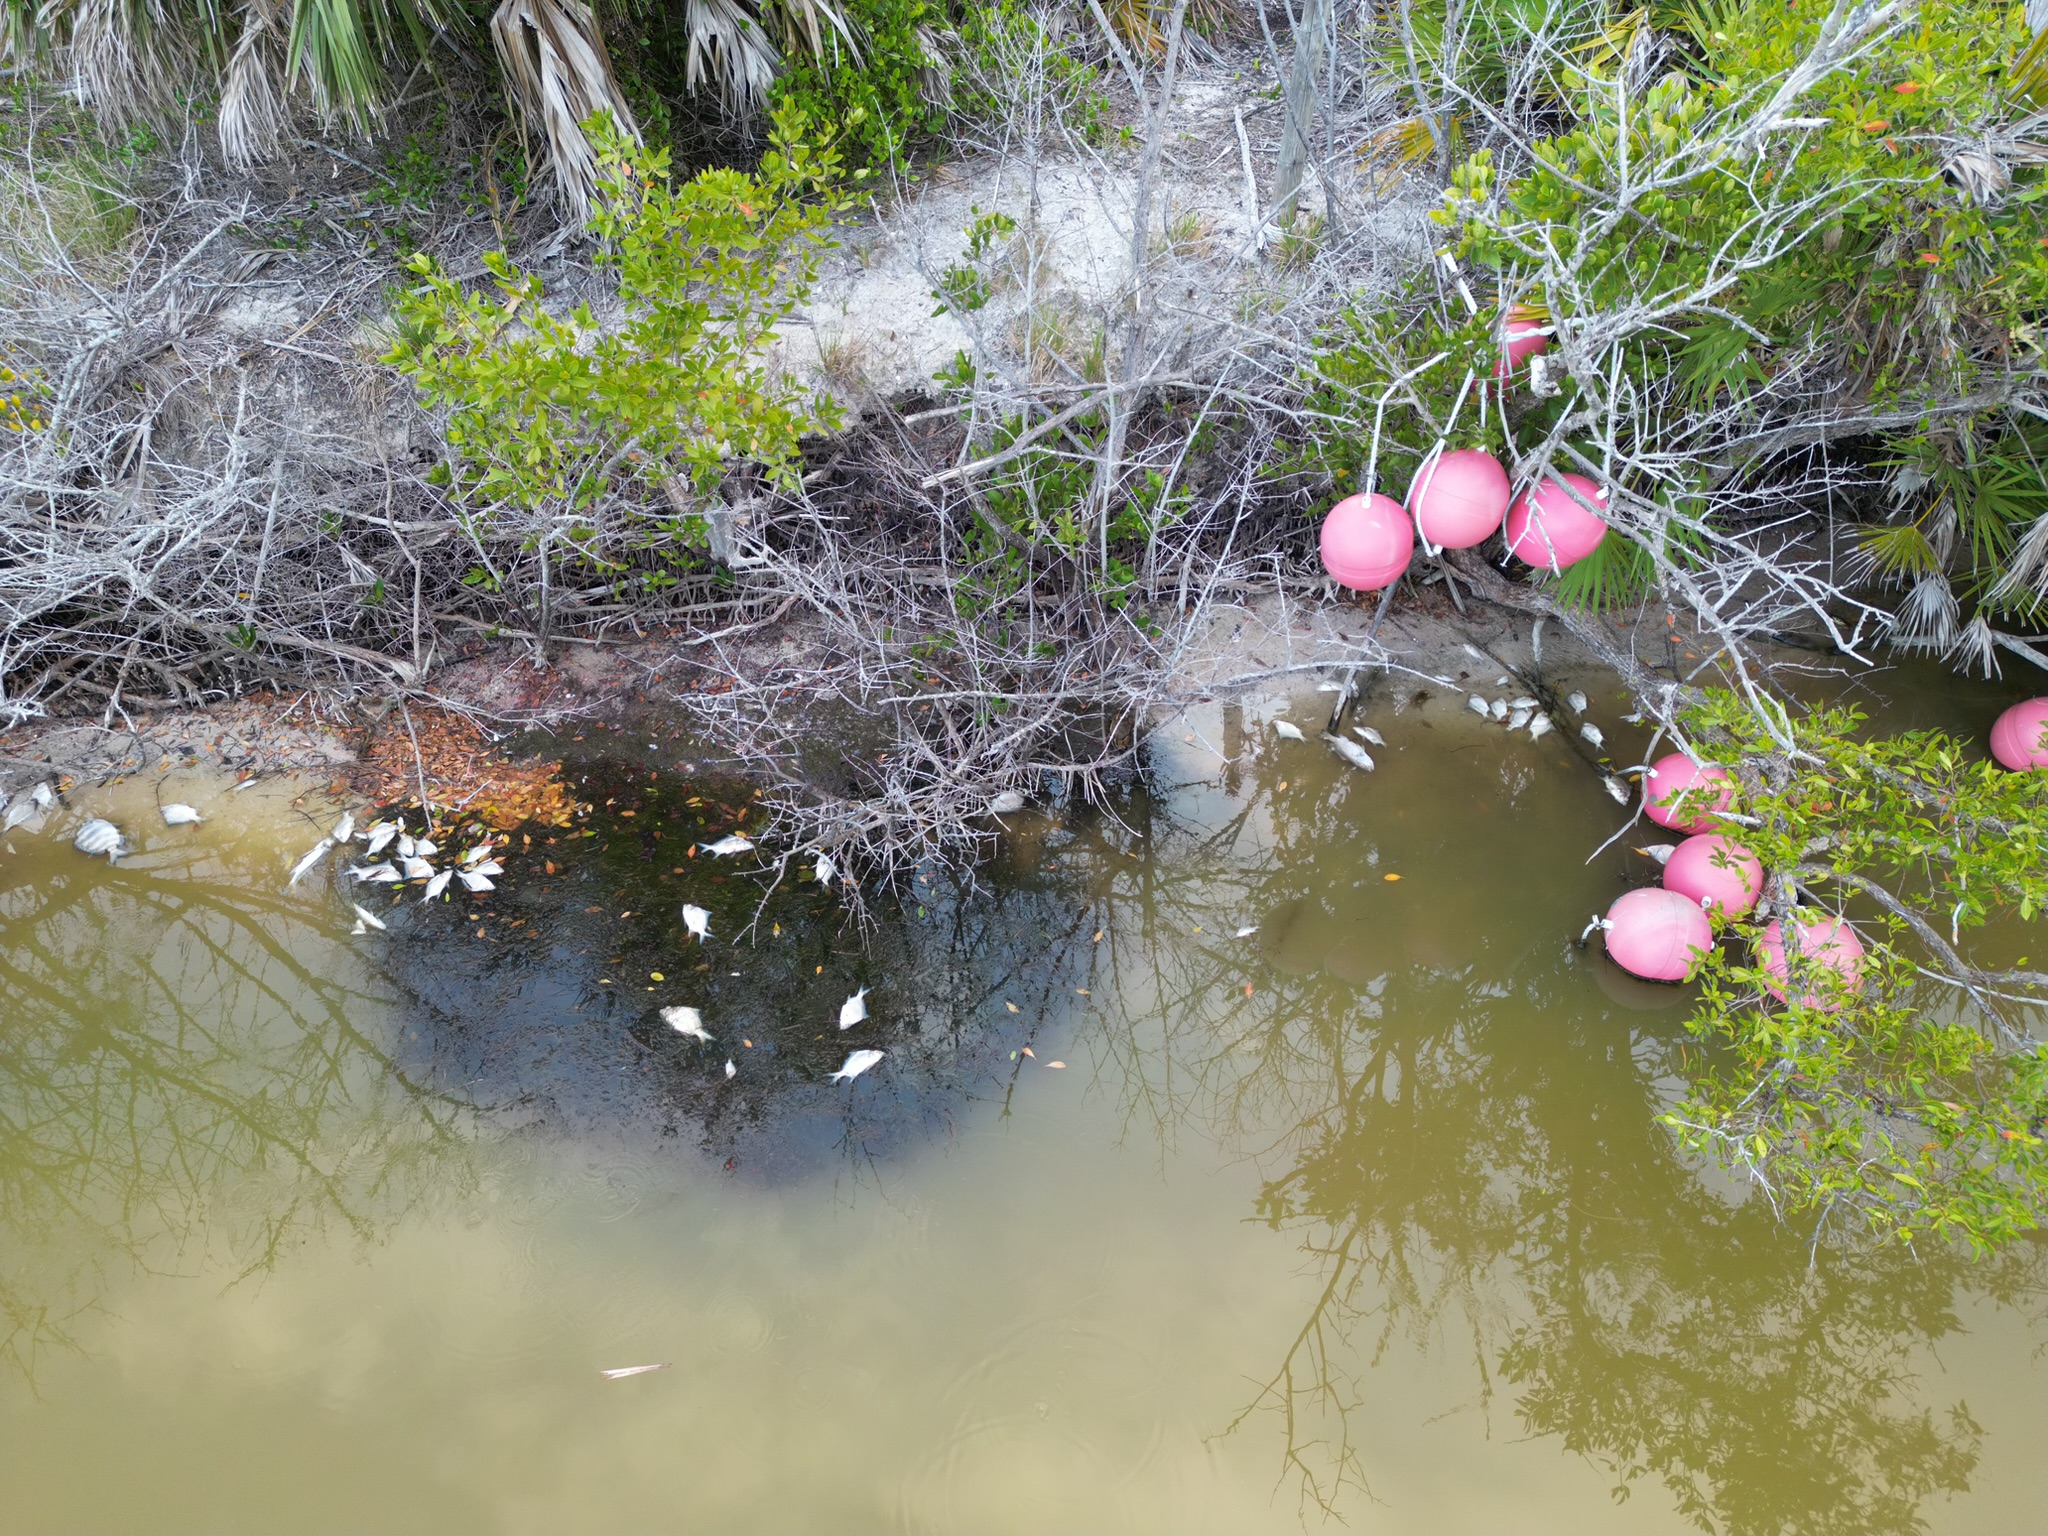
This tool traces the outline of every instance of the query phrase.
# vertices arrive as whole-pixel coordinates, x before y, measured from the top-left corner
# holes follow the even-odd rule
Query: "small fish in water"
[[[467,891],[474,893],[488,892],[495,889],[494,883],[488,876],[469,870],[457,871],[461,882]]]
[[[1490,706],[1487,700],[1477,694],[1468,696],[1468,709],[1484,718],[1490,716]]]
[[[431,880],[435,874],[434,867],[423,858],[409,855],[401,858],[401,865],[406,878],[412,880]]]
[[[850,1081],[868,1071],[883,1059],[885,1053],[878,1049],[865,1049],[850,1053],[841,1069],[829,1076],[829,1081]]]
[[[987,809],[990,815],[1003,815],[1015,813],[1025,808],[1025,796],[1019,791],[1013,789],[1000,792],[990,800]]]
[[[295,865],[288,880],[288,888],[292,887],[321,860],[334,845],[333,838],[323,838]]]
[[[1539,706],[1539,701],[1533,697],[1521,696],[1509,701],[1510,708],[1515,710],[1526,709],[1533,710]]]
[[[253,775],[241,780],[231,787],[229,792],[238,793],[254,787],[260,781]]]
[[[1580,727],[1579,734],[1597,750],[1603,748],[1605,744],[1604,735],[1592,722],[1583,722]]]
[[[1638,711],[1622,717],[1625,723],[1633,725],[1640,725],[1644,723],[1645,717],[1639,709]]]
[[[1579,691],[1574,691],[1567,696],[1565,703],[1574,714],[1584,714],[1588,706],[1588,700],[1586,695]]]
[[[1305,737],[1299,728],[1287,720],[1274,720],[1272,724],[1274,732],[1283,739],[1295,741],[1303,741]]]
[[[750,850],[755,846],[751,840],[739,834],[731,834],[713,843],[704,846],[702,851],[715,856],[736,855]]]
[[[366,835],[366,853],[373,858],[381,852],[402,830],[397,823],[381,820],[368,827]]]
[[[396,841],[396,851],[401,860],[416,857],[417,847],[413,838],[401,829],[398,834]]]
[[[162,806],[161,813],[165,824],[169,826],[194,825],[202,823],[205,818],[192,806],[180,802]]]
[[[838,1027],[842,1030],[850,1028],[864,1021],[868,1016],[867,1006],[865,1000],[867,990],[864,986],[844,1002],[838,1016]]]
[[[494,842],[486,842],[465,851],[458,862],[465,868],[474,867],[489,857],[495,846]]]
[[[1528,729],[1532,739],[1539,739],[1554,729],[1553,723],[1547,715],[1539,713],[1529,723]]]
[[[36,789],[18,796],[9,807],[5,816],[4,823],[0,823],[0,830],[12,831],[35,817],[45,807],[37,798],[37,791],[47,790],[47,785],[39,785]]]
[[[387,863],[352,866],[348,872],[358,882],[379,884],[399,883],[403,878],[397,869]]]
[[[825,852],[818,852],[813,869],[814,877],[820,885],[829,885],[837,872],[835,863]]]
[[[1527,708],[1515,708],[1509,716],[1507,726],[1510,731],[1520,730],[1532,719],[1533,711]]]
[[[706,1043],[712,1043],[712,1038],[704,1026],[698,1009],[690,1006],[678,1005],[660,1009],[659,1015],[663,1022],[676,1032],[686,1037]]]
[[[345,813],[335,827],[331,835],[336,844],[346,844],[351,841],[355,830],[355,818],[352,811]]]
[[[735,1063],[731,1058],[728,1058],[724,1066],[724,1077],[729,1080],[736,1076],[737,1070]]]
[[[1325,733],[1324,738],[1334,751],[1355,767],[1368,772],[1374,771],[1376,765],[1372,757],[1358,743],[1336,735]]]
[[[1258,933],[1257,925],[1247,925],[1237,929],[1234,936],[1241,939]]]
[[[1610,796],[1617,804],[1626,806],[1630,799],[1628,790],[1621,780],[1611,775],[1603,776],[1603,784]]]
[[[1474,659],[1483,661],[1487,659],[1486,654],[1470,643],[1465,643],[1462,647],[1464,651]]]
[[[709,915],[708,909],[691,904],[685,904],[682,909],[682,916],[687,932],[701,940],[707,940],[711,935],[708,925]]]
[[[621,1380],[670,1368],[670,1363],[665,1362],[601,1370],[601,1377],[606,1380]]]
[[[421,901],[430,902],[442,895],[453,877],[454,871],[450,870],[440,872],[427,882]]]
[[[415,855],[422,858],[429,858],[439,852],[438,845],[427,838],[415,839],[414,850]]]
[[[1386,744],[1382,734],[1372,727],[1354,724],[1353,729],[1355,733],[1371,745],[1384,748]]]
[[[470,868],[467,873],[487,877],[501,875],[504,871],[502,864],[493,859],[484,861]]]
[[[1506,699],[1495,699],[1488,705],[1488,712],[1491,718],[1496,721],[1504,721],[1509,713]]]
[[[79,852],[92,856],[106,855],[111,862],[118,858],[123,848],[124,837],[116,826],[102,819],[96,818],[87,821],[74,836],[73,845]]]
[[[360,905],[351,903],[357,916],[359,925],[357,931],[361,931],[365,927],[379,931],[386,931],[386,925],[383,921]]]
[[[1633,850],[1661,865],[1667,864],[1669,859],[1676,850],[1675,845],[1665,844],[1653,844]]]

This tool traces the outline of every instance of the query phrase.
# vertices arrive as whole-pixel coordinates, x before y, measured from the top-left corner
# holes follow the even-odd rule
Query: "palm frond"
[[[490,32],[528,155],[537,136],[553,169],[569,215],[578,223],[587,221],[596,184],[597,158],[583,125],[601,112],[608,113],[619,131],[638,144],[641,133],[617,80],[592,10],[580,0],[503,0],[491,17]]]
[[[286,78],[284,28],[271,0],[248,0],[242,9],[242,30],[223,80],[218,117],[218,133],[225,160],[233,167],[245,169],[276,154],[290,110],[281,86]]]
[[[780,54],[753,12],[740,0],[686,0],[685,85],[694,90],[707,81],[715,87],[729,111],[737,115],[752,114],[765,101],[780,64]]]

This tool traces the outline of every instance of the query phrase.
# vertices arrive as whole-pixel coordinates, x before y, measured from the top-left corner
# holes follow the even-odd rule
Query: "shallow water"
[[[863,942],[812,883],[779,891],[736,947],[760,897],[744,870],[686,856],[699,828],[728,826],[666,759],[588,767],[587,794],[613,802],[599,836],[523,846],[490,900],[397,908],[388,935],[347,936],[346,906],[325,874],[286,893],[282,874],[332,817],[327,804],[188,781],[118,785],[77,801],[137,831],[142,851],[113,868],[23,833],[0,856],[0,1297],[10,1359],[0,1366],[0,1526],[28,1532],[440,1531],[1266,1532],[1321,1524],[1327,1509],[1365,1530],[1469,1532],[2031,1530],[2048,1491],[2041,1251],[2032,1245],[1992,1265],[1826,1257],[1673,1151],[1652,1115],[1676,1087],[1684,998],[1620,978],[1570,940],[1645,864],[1623,847],[1585,862],[1620,816],[1559,740],[1509,742],[1447,697],[1414,704],[1411,689],[1368,712],[1389,743],[1370,778],[1262,727],[1271,710],[1201,712],[1158,738],[1158,794],[1097,814],[1022,819],[982,892],[937,889]],[[672,1001],[701,1005],[717,1047],[682,1044],[653,1015]],[[712,907],[717,944],[688,946],[675,913],[684,898]],[[822,1080],[855,1045],[889,1054],[850,1088]],[[179,797],[210,810],[204,828],[161,829],[153,805]],[[1994,695],[1943,690],[1925,718],[1975,718]],[[872,1018],[841,1034],[838,1002],[864,984]],[[665,1371],[608,1383],[600,1369],[660,1361]],[[1288,710],[1310,732],[1326,699]]]

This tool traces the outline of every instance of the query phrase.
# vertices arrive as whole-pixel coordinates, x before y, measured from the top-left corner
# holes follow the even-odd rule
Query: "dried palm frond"
[[[242,10],[242,32],[225,74],[218,113],[218,132],[224,156],[230,166],[243,170],[276,154],[288,116],[288,103],[280,87],[285,79],[285,34],[272,0],[248,0]]]
[[[780,64],[780,55],[752,10],[740,0],[686,0],[685,84],[693,91],[707,81],[713,83],[728,110],[738,116],[752,113],[764,102]]]
[[[829,48],[843,43],[856,63],[860,60],[858,44],[842,12],[829,0],[762,0],[761,7],[763,24],[773,23],[781,35],[783,53],[805,52],[814,58],[823,58]],[[827,29],[838,34],[837,40],[826,37]]]
[[[579,224],[587,220],[596,179],[596,155],[581,125],[601,111],[608,113],[621,132],[640,143],[640,131],[617,80],[592,10],[580,0],[503,0],[491,17],[490,30],[524,145],[531,157],[535,135],[543,142],[569,215]]]
[[[945,35],[931,26],[920,24],[915,34],[922,61],[920,68],[920,95],[927,104],[940,109],[950,108],[953,100],[951,85],[953,66],[942,40]]]

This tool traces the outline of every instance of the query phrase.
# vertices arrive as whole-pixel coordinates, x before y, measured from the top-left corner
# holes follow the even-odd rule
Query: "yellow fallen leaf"
[[[665,981],[665,977],[664,973],[656,971],[649,973],[651,980],[658,982]]]
[[[1403,877],[1396,873],[1390,873],[1383,876],[1384,881],[1390,883],[1399,882]]]
[[[1020,1011],[1017,1006],[1013,1003],[1005,1001],[1005,1006],[1008,1012],[1014,1014]]]
[[[1084,988],[1077,987],[1075,990],[1078,995],[1086,997],[1092,996],[1091,990]]]
[[[1067,1064],[1063,1061],[1053,1061],[1046,1064],[1049,1069],[1064,1069]]]
[[[1097,929],[1094,934],[1092,942],[1100,942],[1104,934],[1104,930]]]
[[[1035,1059],[1035,1054],[1029,1046],[1021,1048],[1021,1054],[1026,1057]]]

